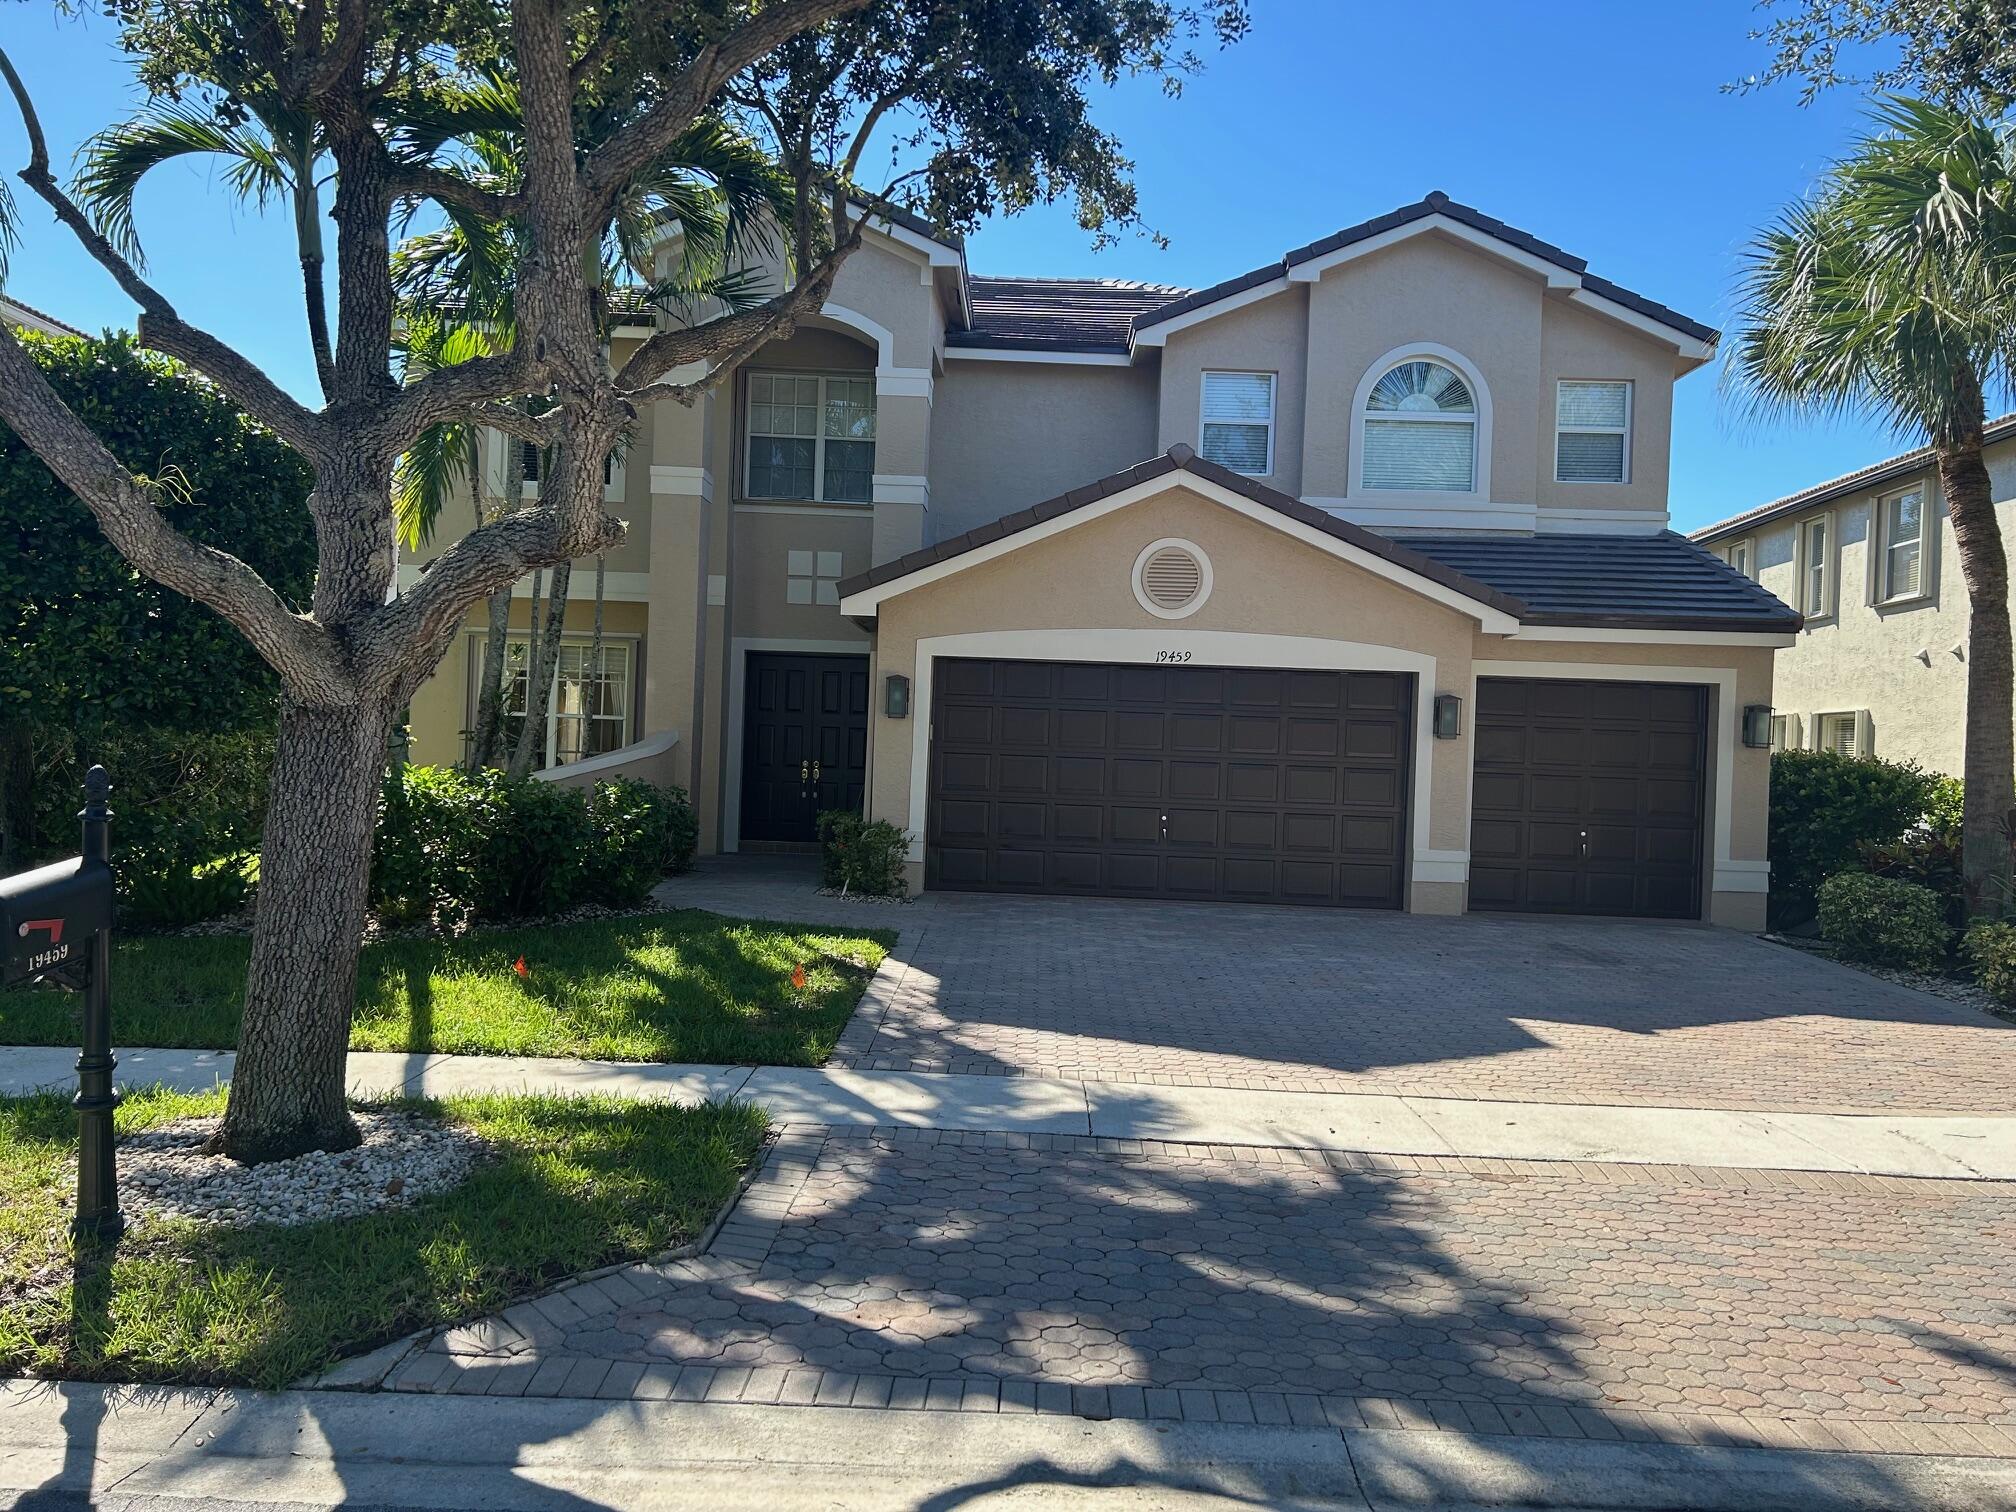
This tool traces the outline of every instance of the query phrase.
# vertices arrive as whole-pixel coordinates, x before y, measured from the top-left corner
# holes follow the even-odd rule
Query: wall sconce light
[[[910,679],[900,674],[891,674],[885,680],[885,714],[892,719],[903,719],[908,717],[910,708]]]
[[[1457,739],[1461,732],[1461,716],[1462,700],[1456,694],[1436,694],[1433,700],[1432,732],[1435,738],[1445,740]]]
[[[1742,727],[1742,739],[1744,746],[1752,748],[1768,748],[1771,743],[1771,726],[1774,710],[1770,705],[1751,705],[1744,708]]]

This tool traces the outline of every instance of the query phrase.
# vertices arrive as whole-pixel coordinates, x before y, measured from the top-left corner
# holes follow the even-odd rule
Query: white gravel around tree
[[[295,1226],[401,1207],[455,1187],[493,1153],[485,1142],[465,1128],[403,1111],[362,1111],[354,1115],[363,1140],[357,1147],[337,1153],[317,1152],[251,1167],[204,1149],[222,1122],[219,1116],[178,1120],[125,1136],[118,1144],[120,1207],[131,1224],[175,1218],[239,1227],[262,1223]]]

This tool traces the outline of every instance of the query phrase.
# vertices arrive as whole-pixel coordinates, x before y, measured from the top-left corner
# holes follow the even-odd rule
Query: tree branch
[[[311,460],[324,456],[321,418],[295,401],[251,361],[215,337],[183,320],[165,297],[149,284],[67,195],[50,172],[48,148],[39,117],[25,85],[4,49],[0,49],[0,68],[20,110],[30,145],[30,161],[18,175],[46,204],[140,307],[139,333],[142,344],[188,362],[216,381],[236,402]]]
[[[517,193],[506,193],[487,189],[461,176],[432,166],[419,164],[399,164],[390,170],[388,183],[394,194],[420,196],[465,209],[489,219],[508,220],[522,213],[525,207],[524,195]]]
[[[0,336],[0,417],[89,510],[116,551],[159,583],[214,610],[241,632],[280,677],[291,697],[311,707],[339,707],[354,698],[354,682],[336,643],[320,625],[291,611],[259,574],[241,559],[188,539],[169,524],[154,502],[152,489],[123,468],[102,441],[72,413],[25,350],[11,335]]]
[[[721,40],[701,47],[686,68],[666,85],[662,96],[637,121],[615,134],[589,156],[583,177],[591,206],[604,211],[626,183],[669,146],[686,129],[727,82],[792,38],[865,7],[870,0],[780,0],[763,8]]]
[[[615,387],[627,400],[652,397],[690,398],[691,386],[662,383],[659,377],[668,370],[705,360],[719,369],[750,354],[823,306],[842,264],[861,243],[864,220],[857,218],[851,231],[806,277],[760,306],[694,326],[657,332],[638,347],[615,377]]]

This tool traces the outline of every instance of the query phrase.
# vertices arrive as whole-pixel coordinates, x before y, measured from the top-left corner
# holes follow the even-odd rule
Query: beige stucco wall
[[[1671,437],[1672,388],[1676,372],[1674,352],[1614,322],[1556,298],[1543,301],[1542,344],[1538,389],[1537,502],[1542,509],[1639,510],[1662,515],[1667,508]],[[1559,483],[1555,477],[1556,397],[1561,380],[1625,380],[1631,384],[1627,483]]]
[[[1876,756],[1916,762],[1931,770],[1957,776],[1963,774],[1969,606],[1954,533],[1930,470],[1919,477],[1937,521],[1922,568],[1930,591],[1921,598],[1894,605],[1877,605],[1870,537],[1875,503],[1914,486],[1908,478],[1775,520],[1752,534],[1715,543],[1724,558],[1734,540],[1750,539],[1759,582],[1790,604],[1800,606],[1796,545],[1798,526],[1820,514],[1832,514],[1836,555],[1833,602],[1810,620],[1794,646],[1777,654],[1775,709],[1798,718],[1798,744],[1810,748],[1816,743],[1819,714],[1869,711]],[[1990,466],[2004,538],[2016,529],[2016,444],[1991,449]]]
[[[931,540],[942,540],[1078,487],[1153,456],[1157,452],[1156,377],[1152,363],[1136,368],[956,359],[948,360],[936,387],[931,418],[933,432],[930,458]]]
[[[1256,480],[1294,496],[1301,494],[1305,395],[1309,340],[1330,341],[1338,334],[1326,328],[1311,333],[1308,284],[1295,284],[1282,293],[1170,335],[1162,355],[1158,452],[1179,442],[1201,450],[1202,375],[1207,371],[1257,371],[1277,374],[1273,471]]]
[[[840,615],[837,605],[795,605],[787,602],[788,553],[794,550],[815,552],[833,552],[839,553],[842,578],[868,569],[871,522],[866,510],[831,510],[788,514],[741,510],[734,516],[733,571],[731,587],[734,633],[738,639],[867,641],[865,633]]]
[[[1349,495],[1351,418],[1357,386],[1382,355],[1416,343],[1431,342],[1459,353],[1478,369],[1488,390],[1492,425],[1487,499],[1525,503],[1535,500],[1539,411],[1536,379],[1540,363],[1543,288],[1538,278],[1437,236],[1423,235],[1381,252],[1341,265],[1313,284],[1309,298],[1309,364],[1302,492],[1309,497],[1342,498]],[[1405,505],[1405,497],[1382,492],[1378,502]]]
[[[1472,622],[1456,612],[1283,537],[1278,531],[1178,488],[883,604],[877,628],[877,674],[917,675],[917,641],[929,637],[990,631],[1119,629],[1152,632],[1173,646],[1197,631],[1312,637],[1400,649],[1435,656],[1435,686],[1417,686],[1417,700],[1468,686]],[[1130,587],[1134,561],[1144,546],[1167,535],[1193,541],[1212,560],[1213,594],[1201,610],[1180,622],[1163,621],[1140,607]],[[889,720],[878,710],[872,723],[870,814],[918,831],[924,816],[910,812],[915,723]],[[1468,740],[1431,743],[1429,849],[1459,850],[1467,847]],[[1454,910],[1455,895],[1433,887],[1414,900],[1421,911]]]

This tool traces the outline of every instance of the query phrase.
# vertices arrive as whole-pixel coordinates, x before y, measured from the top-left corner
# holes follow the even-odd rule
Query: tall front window
[[[1879,598],[1884,601],[1913,598],[1924,592],[1924,513],[1922,488],[1885,499],[1880,505],[1882,554],[1879,565]]]
[[[1366,490],[1409,490],[1459,493],[1474,490],[1476,473],[1477,405],[1466,381],[1450,367],[1419,358],[1400,363],[1380,377],[1368,398],[1363,427],[1362,483]]]
[[[598,678],[592,638],[563,637],[547,702],[545,735],[540,766],[563,765],[614,750],[629,742],[633,645],[627,640],[604,639]],[[530,640],[514,638],[507,640],[503,711],[507,727],[514,732],[528,714]],[[480,670],[484,658],[481,640],[476,641],[471,663]]]
[[[804,500],[863,503],[872,502],[875,443],[875,386],[872,376],[759,373],[749,374],[748,393],[746,492],[751,499]]]

